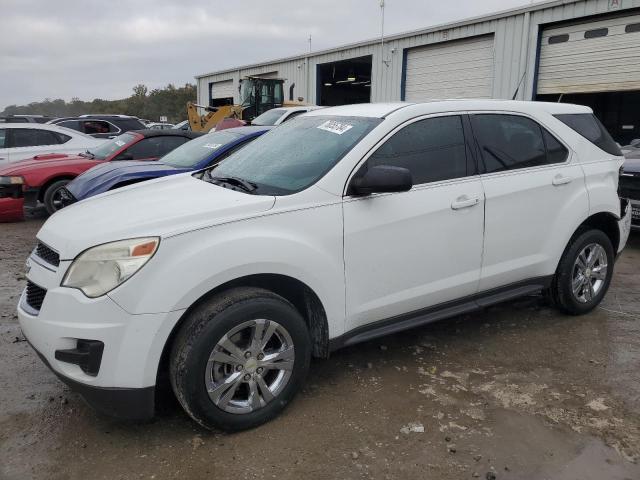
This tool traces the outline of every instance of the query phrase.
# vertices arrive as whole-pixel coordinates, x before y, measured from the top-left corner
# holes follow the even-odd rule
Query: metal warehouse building
[[[615,138],[623,144],[640,137],[640,0],[567,0],[546,2],[485,16],[396,35],[296,56],[196,76],[199,104],[209,104],[210,100],[228,98],[239,104],[239,80],[248,75],[285,78],[285,92],[292,100],[301,98],[308,103],[327,105],[405,100],[415,102],[446,98],[514,98],[578,103],[591,106]]]

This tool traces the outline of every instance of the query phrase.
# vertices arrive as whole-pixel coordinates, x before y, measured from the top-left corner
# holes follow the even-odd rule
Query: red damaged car
[[[87,170],[99,164],[110,161],[129,160],[156,160],[189,140],[201,135],[201,133],[179,130],[139,130],[127,132],[92,149],[78,155],[54,154],[39,155],[31,159],[19,161],[0,168],[0,221],[16,221],[23,218],[23,208],[35,208],[38,202],[43,203],[50,215],[62,206],[63,187],[70,181]]]

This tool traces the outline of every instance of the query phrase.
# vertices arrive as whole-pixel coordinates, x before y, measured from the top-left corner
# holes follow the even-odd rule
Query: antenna
[[[381,51],[382,61],[385,66],[389,67],[391,61],[387,59],[385,59],[384,40],[384,27],[385,5],[385,0],[380,0],[381,18]]]
[[[308,40],[309,46],[309,53],[313,52],[312,51],[312,37],[310,33]]]

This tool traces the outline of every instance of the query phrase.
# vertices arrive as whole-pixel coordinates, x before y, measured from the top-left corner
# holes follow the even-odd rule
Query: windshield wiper
[[[80,155],[84,157],[88,157],[92,159],[96,158],[95,157],[95,154],[94,154],[88,150],[87,149],[84,153],[80,153]]]
[[[239,187],[248,193],[252,192],[258,188],[257,184],[247,180],[237,177],[233,176],[225,177],[217,177],[213,176],[209,173],[209,177],[211,181],[216,182],[227,183]]]

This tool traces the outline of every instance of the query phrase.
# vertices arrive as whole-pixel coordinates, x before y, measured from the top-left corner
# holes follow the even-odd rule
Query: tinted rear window
[[[619,147],[595,115],[591,114],[559,114],[554,116],[561,121],[604,151],[612,155],[623,156]]]

